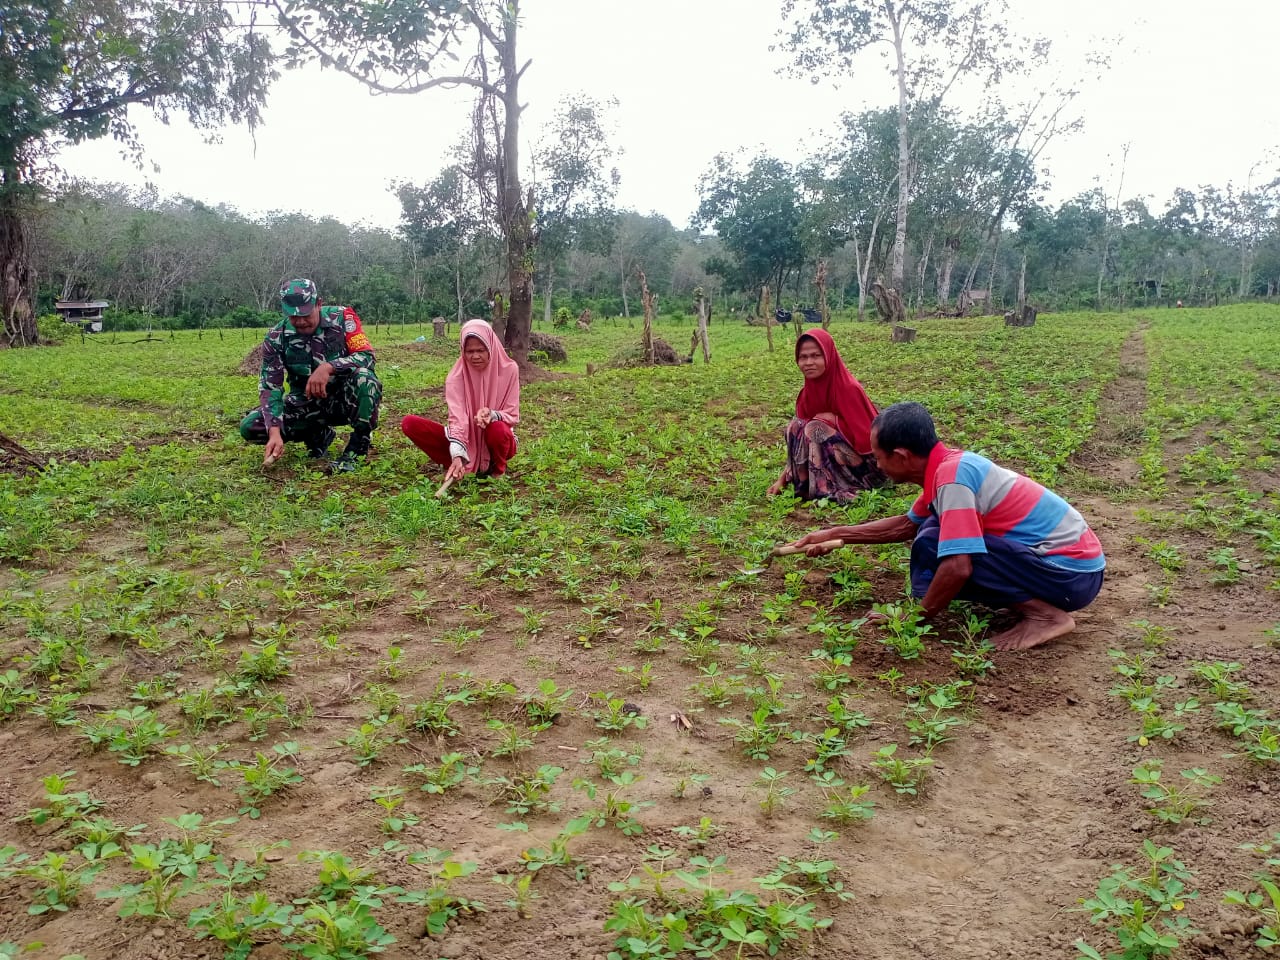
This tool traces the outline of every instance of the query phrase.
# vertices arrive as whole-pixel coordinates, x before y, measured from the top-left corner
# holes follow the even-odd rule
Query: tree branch
[[[358,81],[377,94],[412,94],[434,88],[466,85],[473,87],[493,96],[501,96],[501,92],[496,86],[474,77],[464,76],[435,77],[422,82],[390,86],[349,66],[338,62],[312,38],[303,33],[288,16],[280,5],[280,0],[271,0],[271,4],[276,10],[281,26],[313,52],[323,67],[334,69]]]

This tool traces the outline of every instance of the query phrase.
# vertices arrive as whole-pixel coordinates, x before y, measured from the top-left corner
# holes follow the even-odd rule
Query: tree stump
[[[432,319],[433,335],[434,339],[445,339],[447,332],[447,328],[448,324],[445,318],[441,317],[437,317]]]
[[[886,286],[879,279],[870,286],[870,292],[876,305],[879,321],[899,325],[905,322],[905,309],[899,292],[894,288]]]
[[[1037,310],[1027,303],[1016,310],[1006,312],[1004,316],[1004,322],[1006,326],[1021,327],[1029,327],[1034,326],[1037,316]]]
[[[579,329],[586,330],[590,330],[593,319],[592,311],[589,309],[584,309],[579,315],[577,319],[577,325]]]
[[[891,335],[891,341],[897,343],[903,343],[914,342],[916,338],[917,329],[904,326],[896,323],[892,328]]]
[[[530,351],[543,353],[549,362],[567,362],[567,352],[564,341],[560,338],[540,332],[535,331],[530,334]]]
[[[44,468],[45,461],[28,450],[20,443],[0,433],[0,469],[20,474],[30,471],[38,471]]]

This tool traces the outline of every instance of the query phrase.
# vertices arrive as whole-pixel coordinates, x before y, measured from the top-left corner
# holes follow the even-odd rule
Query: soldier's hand
[[[327,394],[327,385],[334,372],[332,364],[325,362],[315,369],[307,381],[305,393],[308,398],[312,399],[325,398]]]
[[[268,439],[264,449],[263,466],[270,466],[284,453],[284,443],[281,432],[278,428],[271,428]]]

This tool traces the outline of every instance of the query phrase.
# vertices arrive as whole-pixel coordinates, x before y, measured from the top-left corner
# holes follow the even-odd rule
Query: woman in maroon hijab
[[[847,370],[830,335],[819,327],[806,331],[796,342],[796,362],[806,381],[796,401],[796,415],[786,428],[787,466],[768,492],[774,496],[790,484],[797,497],[807,500],[828,499],[840,502],[852,501],[860,492],[889,484],[888,478],[880,469],[871,451],[870,429],[877,412],[859,381]]]

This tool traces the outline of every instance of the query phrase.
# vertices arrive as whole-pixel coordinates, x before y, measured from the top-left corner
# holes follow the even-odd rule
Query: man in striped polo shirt
[[[919,484],[923,491],[906,515],[816,531],[795,542],[814,557],[835,548],[818,546],[833,539],[845,544],[911,542],[911,591],[931,619],[947,609],[953,599],[969,600],[997,608],[1010,607],[1022,614],[1020,623],[991,639],[1000,650],[1029,649],[1071,632],[1076,624],[1070,613],[1091,603],[1101,588],[1106,563],[1099,541],[1076,510],[1046,488],[973,452],[949,449],[939,442],[931,416],[920,403],[898,403],[882,411],[872,424],[871,447],[882,470],[895,481]]]

